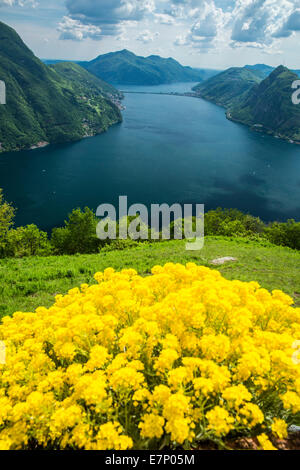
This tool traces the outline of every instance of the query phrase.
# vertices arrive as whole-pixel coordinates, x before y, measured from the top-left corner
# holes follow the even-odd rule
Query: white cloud
[[[213,0],[209,2],[205,0],[173,0],[170,11],[174,17],[179,16],[183,24],[187,24],[187,31],[176,37],[174,44],[178,46],[187,45],[199,49],[204,52],[213,48],[226,49],[230,47],[235,49],[240,47],[255,48],[269,52],[273,50],[278,53],[279,39],[289,37],[300,29],[300,0]]]
[[[290,14],[290,15],[283,24],[281,28],[274,33],[273,36],[279,38],[285,38],[289,37],[294,34],[292,33],[299,32],[300,30],[300,9],[298,8]]]
[[[168,25],[174,25],[176,20],[174,20],[176,19],[168,14],[162,13],[155,13],[154,15],[155,17],[154,22],[156,23]]]
[[[36,5],[37,7],[37,1],[35,0],[0,0],[0,7],[3,6],[18,6],[22,7],[27,5],[35,7]]]
[[[225,25],[228,22],[229,14],[224,12],[222,8],[216,6],[214,2],[206,3],[208,2],[202,2],[202,8],[197,8],[196,10],[190,11],[190,20],[193,21],[189,29],[185,35],[179,35],[173,44],[179,46],[184,45],[188,45],[194,48],[198,49],[202,52],[206,52],[216,47],[221,43],[227,41],[228,32],[226,33]]]
[[[62,21],[59,24],[57,29],[60,33],[60,39],[65,40],[81,41],[87,38],[89,38],[97,40],[101,39],[101,27],[92,25],[87,25],[80,23],[80,21],[73,19],[69,17],[64,17]]]
[[[173,43],[176,47],[176,51],[185,46],[189,48],[189,52],[195,49],[196,53],[212,50],[229,52],[233,49],[255,49],[269,53],[278,51],[288,38],[293,38],[300,30],[300,0],[65,0],[65,7],[61,7],[56,22],[61,39],[68,39],[76,41],[82,41],[87,38],[98,39],[104,38],[112,44],[114,40],[128,42],[128,47],[141,49],[142,44],[154,43],[156,37],[155,33],[159,32],[165,48],[169,50]],[[0,7],[36,6],[39,1],[39,7],[35,11],[42,9],[48,3],[53,12],[53,4],[59,0],[0,0]]]
[[[147,30],[138,35],[136,38],[137,41],[140,41],[144,43],[145,44],[147,44],[154,41],[155,40],[161,35],[159,34],[161,33],[157,32],[152,33],[151,31]]]
[[[176,37],[174,43],[175,46],[185,46],[189,44],[188,40],[186,35],[180,35]]]
[[[70,18],[78,20],[83,24],[93,24],[101,27],[104,34],[109,35],[118,34],[119,31],[118,26],[124,22],[131,21],[141,21],[147,13],[153,13],[155,8],[154,0],[66,0],[66,5]]]
[[[234,19],[233,22],[231,38],[233,42],[232,45],[236,47],[241,46],[245,46],[266,47],[266,49],[276,44],[276,38],[280,37],[279,31],[282,30],[283,26],[289,16],[295,11],[298,0],[237,0],[235,8],[232,13]]]

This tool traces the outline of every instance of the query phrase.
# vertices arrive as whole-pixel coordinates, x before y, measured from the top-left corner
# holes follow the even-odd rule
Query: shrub
[[[6,241],[7,234],[13,223],[15,212],[14,208],[11,205],[4,201],[3,196],[3,192],[1,188],[0,189],[0,257],[4,257],[4,252]]]
[[[34,313],[15,313],[13,318],[5,317],[0,328],[0,339],[5,342],[7,363],[1,367],[0,392],[0,449],[45,449],[158,449],[164,446],[191,448],[202,440],[213,440],[221,446],[227,438],[241,436],[257,437],[261,447],[268,449],[273,447],[267,436],[272,433],[283,439],[287,434],[287,425],[300,423],[300,370],[293,347],[300,338],[300,308],[292,308],[293,300],[279,290],[270,293],[254,282],[227,281],[216,271],[190,264],[186,266],[169,264],[153,268],[152,275],[143,279],[133,270],[124,270],[119,274],[110,269],[94,275],[99,284],[73,289],[65,296],[57,295],[55,305],[48,309],[41,307]]]
[[[260,219],[244,213],[235,209],[224,209],[218,208],[218,209],[210,211],[205,214],[205,235],[234,236],[247,236],[255,234],[260,234],[263,232],[265,225]]]
[[[264,230],[264,236],[272,243],[278,245],[290,247],[290,248],[300,250],[300,223],[290,219],[287,223],[274,223],[272,224]]]
[[[52,250],[48,237],[47,233],[40,231],[37,226],[33,225],[29,225],[25,227],[20,227],[16,229],[11,229],[7,234],[6,244],[5,249],[5,255],[9,257],[41,256],[48,256],[51,254]]]
[[[70,255],[78,253],[82,254],[87,253],[97,253],[101,244],[100,240],[97,237],[96,232],[97,220],[93,211],[86,207],[83,212],[81,209],[74,209],[65,223],[65,227],[53,229],[52,233],[51,242],[56,254],[68,254]]]

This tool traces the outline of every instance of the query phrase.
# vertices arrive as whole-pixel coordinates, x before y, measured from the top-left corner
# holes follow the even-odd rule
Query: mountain
[[[256,84],[260,83],[262,80],[261,72],[253,70],[249,70],[246,68],[230,68],[207,80],[192,89],[201,97],[224,107],[228,107],[232,105],[235,100],[248,91]]]
[[[140,57],[127,50],[123,50],[117,52],[109,53],[98,57],[90,62],[80,62],[79,64],[98,77],[110,83],[126,85],[156,85],[179,82],[196,82],[202,80],[203,72],[192,68],[183,66],[175,60],[171,58],[166,59],[155,55],[147,57]]]
[[[108,88],[102,82],[94,83],[94,87],[91,91],[88,81],[94,80],[94,76],[85,82],[82,80],[83,74],[78,72],[77,65],[72,72],[63,71],[64,66],[48,67],[35,56],[12,28],[0,22],[0,79],[6,83],[6,97],[7,105],[0,105],[0,151],[10,151],[46,145],[48,143],[59,143],[73,141],[102,132],[111,125],[121,121],[121,114],[117,106],[107,98]],[[76,77],[81,76],[79,83]],[[84,74],[88,73],[83,70]]]
[[[228,118],[245,124],[263,132],[300,143],[300,105],[293,104],[292,99],[292,83],[299,78],[297,74],[282,66],[278,66],[265,80],[254,86],[240,99],[239,103],[235,103],[228,112]]]
[[[245,68],[252,71],[256,72],[257,73],[258,71],[263,79],[270,75],[275,68],[264,64],[258,64],[254,65],[246,65]]]
[[[257,64],[255,65],[246,65],[245,68],[256,72],[260,72],[263,79],[267,77],[274,71],[276,67],[272,67],[264,64]],[[300,70],[292,70],[292,72],[293,72],[300,76]]]

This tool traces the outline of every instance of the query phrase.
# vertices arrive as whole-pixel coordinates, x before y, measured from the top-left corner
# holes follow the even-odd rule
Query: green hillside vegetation
[[[202,98],[211,101],[220,106],[228,108],[233,104],[235,100],[248,91],[255,85],[261,82],[263,78],[260,71],[250,70],[246,68],[231,68],[207,80],[192,89]]]
[[[251,127],[255,130],[295,142],[300,142],[300,106],[293,105],[292,98],[292,83],[299,78],[297,74],[282,66],[278,67],[270,73],[271,67],[260,65],[255,66],[247,66],[243,68],[231,68],[217,75],[194,87],[194,91],[202,98],[226,108],[228,118]]]
[[[62,77],[70,81],[74,84],[74,89],[76,92],[86,92],[88,89],[96,95],[103,95],[109,97],[113,97],[117,99],[123,99],[124,95],[118,90],[113,86],[88,72],[88,71],[79,65],[73,62],[66,61],[50,65],[51,69],[56,72]]]
[[[275,68],[264,64],[257,64],[255,65],[246,65],[245,68],[249,70],[254,71],[255,73],[259,72],[261,75],[261,76],[263,79],[270,75],[274,69]]]
[[[171,58],[166,59],[154,55],[147,57],[140,57],[127,50],[120,51],[101,55],[95,59],[89,62],[83,62],[79,64],[98,77],[110,83],[129,85],[157,85],[178,82],[194,82],[202,80],[203,72],[189,67],[184,67],[175,60]]]
[[[216,267],[228,280],[238,279],[244,281],[256,281],[269,290],[280,289],[294,298],[296,305],[300,307],[300,253],[287,248],[276,247],[266,242],[258,242],[241,239],[231,239],[223,237],[207,237],[203,251],[195,252],[185,251],[185,241],[173,241],[150,244],[144,244],[119,251],[103,250],[100,254],[88,255],[60,256],[44,258],[35,257],[19,259],[10,259],[0,260],[0,317],[10,315],[16,311],[32,311],[40,305],[49,306],[53,303],[55,294],[65,294],[70,289],[85,283],[91,284],[96,282],[93,277],[95,273],[109,267],[119,270],[126,268],[134,268],[142,275],[149,275],[153,266],[158,264],[163,265],[168,262],[176,262],[185,264],[191,262],[213,268],[211,261],[220,257],[229,256],[239,259],[234,263],[228,263],[222,266]]]
[[[32,53],[13,29],[0,22],[0,79],[6,83],[7,104],[0,106],[0,151],[13,151],[43,145],[47,143],[59,143],[77,140],[87,136],[94,135],[105,130],[111,125],[121,121],[121,115],[119,109],[101,93],[105,95],[107,88],[103,90],[100,84],[96,93],[95,89],[84,89],[82,81],[79,86],[74,76],[67,76],[58,69],[56,70],[45,65]],[[77,94],[80,87],[80,95]]]
[[[238,104],[233,104],[228,113],[229,118],[255,128],[269,134],[288,139],[293,141],[300,142],[300,107],[292,103],[292,83],[299,78],[297,75],[281,65],[272,72],[270,76],[250,90],[240,99]]]

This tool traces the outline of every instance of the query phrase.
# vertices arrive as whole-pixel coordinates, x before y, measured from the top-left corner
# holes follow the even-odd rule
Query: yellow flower
[[[99,345],[95,345],[92,349],[91,348],[89,361],[87,362],[85,366],[86,370],[92,371],[96,369],[102,369],[109,357],[108,350],[104,347]]]
[[[208,421],[208,429],[214,431],[218,437],[223,436],[228,434],[233,428],[234,419],[229,415],[228,411],[224,409],[219,406],[217,406],[207,413],[206,417]]]
[[[54,412],[51,419],[50,428],[51,435],[53,439],[59,437],[63,431],[69,428],[69,430],[74,427],[78,423],[79,423],[82,417],[82,411],[80,407],[76,405],[73,405],[68,408],[61,408]]]
[[[258,406],[258,405],[251,403],[246,403],[239,411],[239,418],[243,424],[247,427],[249,426],[250,428],[254,427],[259,424],[262,424],[264,421],[264,415],[263,413]]]
[[[270,293],[256,283],[226,280],[218,271],[191,263],[185,265],[169,263],[152,269],[152,276],[142,277],[130,268],[117,273],[112,267],[94,276],[98,283],[71,289],[67,295],[58,295],[50,308],[39,307],[34,313],[17,312],[11,317],[2,318],[0,325],[0,341],[6,345],[6,363],[0,365],[0,449],[24,449],[31,445],[46,448],[99,450],[123,450],[140,447],[149,448],[151,438],[172,440],[172,446],[194,447],[197,435],[205,439],[224,439],[231,432],[255,435],[257,429],[271,422],[273,434],[282,439],[287,435],[286,425],[269,405],[271,401],[282,402],[287,422],[292,422],[300,411],[300,369],[293,359],[295,344],[300,341],[300,309],[293,306],[291,298],[279,291]],[[273,448],[267,436],[263,434],[258,437],[261,448]],[[262,412],[268,410],[267,423]]]
[[[11,449],[12,443],[11,439],[7,438],[8,439],[1,439],[1,436],[0,439],[0,450],[3,451],[7,451]]]
[[[179,357],[179,355],[176,350],[172,349],[166,349],[162,351],[160,355],[157,359],[155,365],[155,369],[162,372],[166,371],[172,368],[172,367],[174,363]]]
[[[156,386],[152,394],[151,401],[152,399],[153,403],[156,403],[160,405],[164,405],[169,398],[171,394],[171,392],[169,388],[167,386],[163,385],[159,385],[157,386]]]
[[[111,387],[116,391],[133,390],[135,391],[142,387],[144,383],[144,378],[143,373],[137,372],[135,368],[129,365],[125,367],[114,372],[109,381]]]
[[[244,402],[251,401],[252,397],[251,393],[250,393],[244,385],[240,384],[239,385],[226,388],[223,392],[222,395],[225,400],[231,405],[237,408],[239,408]]]
[[[257,438],[261,448],[266,451],[275,450],[277,450],[273,445],[268,438],[266,434],[262,434],[257,437]]]
[[[126,450],[132,448],[133,444],[132,439],[126,435],[122,435],[122,431],[121,427],[118,423],[108,422],[108,423],[101,425],[98,433],[96,437],[96,442],[94,450]]]
[[[294,392],[290,391],[281,397],[284,405],[284,408],[288,410],[291,409],[294,414],[300,412],[300,398],[298,394]]]
[[[148,438],[153,439],[151,438],[155,438],[159,439],[162,436],[164,431],[163,428],[165,421],[161,416],[156,415],[152,413],[152,414],[143,415],[141,423],[140,422],[139,427],[141,430],[141,436],[147,439]]]
[[[284,439],[288,437],[287,425],[283,420],[279,419],[275,419],[272,425],[272,430],[275,435],[280,439]]]
[[[167,423],[165,429],[166,427],[166,432],[171,434],[171,440],[179,444],[183,444],[186,441],[191,441],[194,437],[194,433],[190,425],[190,420],[185,418],[180,418],[170,419]]]

